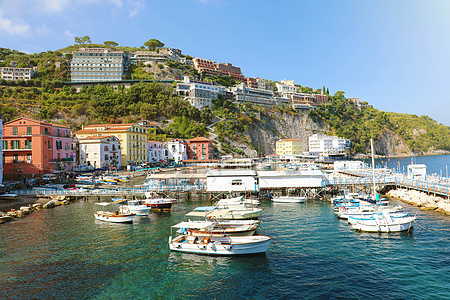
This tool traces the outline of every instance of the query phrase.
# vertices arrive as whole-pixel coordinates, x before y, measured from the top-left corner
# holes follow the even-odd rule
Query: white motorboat
[[[144,193],[146,198],[143,203],[152,209],[150,210],[163,211],[170,211],[172,206],[176,201],[176,199],[172,198],[165,198],[159,197],[156,193],[152,192],[146,192]]]
[[[108,211],[98,211],[94,213],[95,218],[99,220],[108,222],[117,223],[132,223],[136,214],[127,212],[119,211],[112,212]],[[104,206],[110,205],[112,203],[108,203],[102,202],[100,203],[96,203],[96,204]]]
[[[169,237],[169,246],[170,250],[205,255],[218,255],[225,256],[242,255],[266,253],[271,242],[271,238],[266,236],[233,236],[217,237],[213,236],[201,237],[183,234],[185,235],[180,235],[172,239],[172,236]],[[207,222],[203,226],[204,230],[212,225]],[[181,228],[178,226],[185,226],[181,223],[171,227],[174,228]]]
[[[146,205],[143,201],[139,200],[129,200],[125,202],[127,203],[120,206],[120,209],[125,211],[127,212],[134,213],[139,216],[145,216],[149,215],[151,208]]]
[[[308,200],[307,199],[306,197],[288,196],[277,196],[273,198],[272,197],[272,202],[289,203],[304,203]]]
[[[246,207],[252,207],[252,205],[255,206],[260,204],[260,201],[255,199],[253,199],[243,198],[241,195],[240,197],[236,197],[227,199],[221,199],[216,202],[216,205],[242,205]]]
[[[242,220],[237,221],[233,220],[231,221],[218,221],[214,222],[208,221],[194,221],[182,222],[176,225],[177,228],[181,228],[177,232],[181,234],[196,236],[212,236],[216,237],[229,236],[252,236],[255,232],[259,225],[259,221],[249,220],[244,221]],[[205,225],[210,225],[206,228]]]
[[[395,232],[409,231],[413,228],[413,224],[417,217],[403,216],[396,216],[387,212],[383,212],[381,213],[375,214],[370,218],[361,218],[349,217],[356,223],[351,225],[353,229],[361,231],[370,232],[382,232],[386,233]]]

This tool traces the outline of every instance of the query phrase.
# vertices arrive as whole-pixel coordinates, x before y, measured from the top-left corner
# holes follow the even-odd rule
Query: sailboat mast
[[[372,170],[373,182],[373,186],[374,200],[376,200],[376,194],[375,177],[375,167],[374,156],[374,152],[373,139],[371,139],[371,146],[372,162]]]

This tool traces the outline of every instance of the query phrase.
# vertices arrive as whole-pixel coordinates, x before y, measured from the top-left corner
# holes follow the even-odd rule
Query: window
[[[48,148],[49,150],[53,148],[52,147],[50,141],[48,141]]]
[[[47,135],[49,134],[48,128],[45,128],[44,130],[44,134]]]
[[[65,136],[68,137],[69,137],[68,131],[66,130],[65,132]]]
[[[62,150],[62,141],[56,141],[56,149],[58,150]]]
[[[243,184],[241,179],[237,179],[239,180],[232,180],[231,185],[234,186],[238,186]]]
[[[8,141],[3,141],[3,150],[7,150],[8,148]]]
[[[25,149],[32,149],[32,147],[31,140],[25,140]]]
[[[17,127],[13,127],[13,135],[18,135],[18,131]]]
[[[32,128],[31,127],[27,127],[27,135],[32,135]]]
[[[57,129],[57,135],[59,138],[60,134],[60,129]]]
[[[31,154],[27,154],[27,163],[32,163],[32,155]]]
[[[16,163],[18,162],[18,154],[13,154],[13,162]]]

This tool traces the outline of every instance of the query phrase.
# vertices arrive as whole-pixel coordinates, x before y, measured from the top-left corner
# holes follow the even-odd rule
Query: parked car
[[[46,182],[51,182],[49,181],[56,180],[58,178],[56,174],[45,174],[43,175],[42,176],[42,180]]]

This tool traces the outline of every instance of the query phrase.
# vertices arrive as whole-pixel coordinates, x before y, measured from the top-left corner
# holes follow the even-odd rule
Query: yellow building
[[[121,151],[121,166],[136,165],[147,162],[147,128],[146,128],[138,123],[130,123],[128,124],[101,124],[85,126],[82,130],[75,132],[76,137],[83,138],[93,136],[113,135],[119,139]]]
[[[276,144],[276,154],[281,155],[297,155],[301,154],[301,141],[302,140],[290,138],[292,139],[282,139],[277,141]]]

